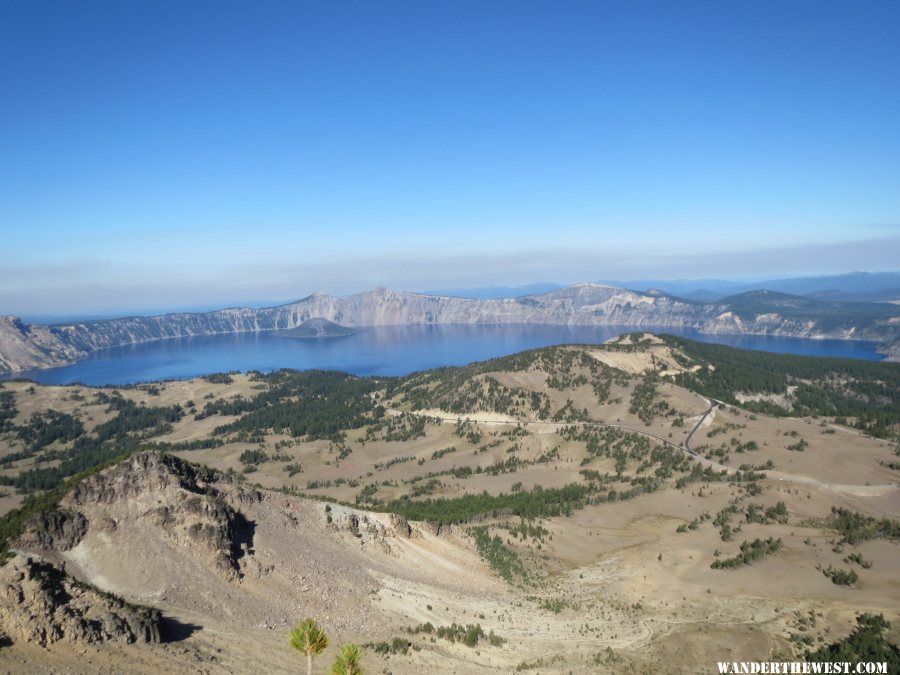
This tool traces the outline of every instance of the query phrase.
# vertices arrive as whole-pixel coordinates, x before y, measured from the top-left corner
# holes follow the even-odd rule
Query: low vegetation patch
[[[857,582],[859,578],[857,573],[853,570],[836,569],[831,566],[823,570],[823,574],[830,579],[835,585],[854,586]]]
[[[856,552],[849,555],[844,561],[849,563],[851,562],[857,564],[864,569],[870,569],[872,566],[872,562],[864,559],[860,553]]]
[[[452,498],[441,498],[416,501],[405,499],[400,499],[378,505],[381,510],[397,513],[411,520],[434,521],[450,524],[473,522],[490,518],[513,515],[529,519],[567,515],[587,504],[593,491],[590,486],[574,483],[564,487],[543,489],[539,485],[533,491],[523,491],[493,496],[486,493]]]
[[[804,658],[809,662],[826,662],[835,663],[844,662],[853,664],[874,662],[887,664],[887,672],[892,673],[900,672],[900,648],[888,641],[885,634],[890,628],[890,624],[881,614],[877,615],[866,613],[858,616],[856,629],[845,639],[806,653]]]
[[[447,640],[453,643],[461,643],[469,647],[476,647],[481,640],[486,640],[492,646],[501,646],[507,641],[493,632],[485,633],[480,624],[460,624],[454,623],[448,626],[434,626],[429,622],[408,630],[412,634],[418,634],[422,633],[436,636],[438,638]]]
[[[378,654],[385,655],[408,655],[411,650],[415,651],[419,651],[419,647],[406,638],[398,637],[394,637],[390,642],[383,641],[375,643],[367,643],[363,646],[370,649]]]
[[[517,664],[515,671],[518,672],[548,668],[564,660],[564,658],[561,654],[557,654],[550,657],[541,657],[533,661],[524,661]]]
[[[529,575],[517,553],[505,545],[500,536],[491,537],[487,527],[482,526],[470,528],[470,532],[474,535],[476,547],[480,555],[489,565],[493,569],[511,584],[517,577],[527,581]]]
[[[826,522],[826,526],[839,532],[842,536],[842,542],[853,545],[863,541],[874,539],[886,539],[896,541],[900,540],[900,521],[893,520],[888,518],[877,519],[842,507],[832,507],[830,516]]]
[[[765,541],[758,538],[751,542],[745,541],[740,545],[740,554],[731,558],[723,559],[714,561],[710,566],[713,569],[731,569],[751,564],[758,559],[774,554],[782,548],[782,540],[769,537]]]

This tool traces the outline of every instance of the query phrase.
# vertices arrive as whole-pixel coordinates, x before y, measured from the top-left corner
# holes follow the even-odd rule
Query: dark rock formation
[[[0,568],[0,626],[13,643],[20,640],[45,646],[58,641],[85,644],[96,644],[109,641],[138,642],[160,642],[161,613],[155,609],[132,604],[75,580],[53,565],[18,555]]]
[[[87,531],[88,521],[81,513],[69,510],[58,510],[38,513],[26,522],[24,532],[20,539],[19,543],[23,548],[65,551],[74,548],[81,540]]]
[[[233,478],[194,466],[176,457],[157,452],[140,452],[115,465],[83,479],[61,500],[59,510],[39,514],[29,521],[17,543],[18,548],[36,553],[68,550],[78,544],[90,527],[113,533],[118,527],[115,519],[105,516],[91,523],[82,513],[99,504],[107,506],[120,505],[129,517],[148,519],[175,543],[190,546],[213,561],[215,569],[231,580],[241,577],[241,559],[253,551],[255,525],[231,505],[225,494],[238,503],[255,503],[263,499],[260,492],[236,484]],[[136,508],[142,509],[139,514],[129,513]],[[142,507],[145,502],[153,506]]]
[[[397,514],[390,514],[390,521],[395,533],[403,537],[408,538],[412,535],[413,530],[406,518]]]

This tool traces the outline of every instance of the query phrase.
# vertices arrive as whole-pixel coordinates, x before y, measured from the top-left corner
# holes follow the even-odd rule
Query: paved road
[[[711,415],[715,408],[720,405],[719,401],[712,399],[708,399],[709,403],[709,407],[701,417],[685,439],[683,444],[684,450],[696,458],[697,456],[690,445],[690,441],[695,433],[702,425],[709,415]]]

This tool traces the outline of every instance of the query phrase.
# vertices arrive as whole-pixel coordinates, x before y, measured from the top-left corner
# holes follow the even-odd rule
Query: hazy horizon
[[[896,270],[900,251],[900,45],[896,38],[900,4],[887,2],[823,6],[819,3],[724,5],[720,3],[470,3],[407,6],[266,4],[266,11],[228,3],[101,3],[7,3],[0,11],[0,76],[6,96],[0,111],[0,315],[107,315],[290,300],[320,289],[339,296],[380,286],[403,290],[584,282],[601,279],[684,278],[754,279]]]
[[[529,294],[540,294],[556,289],[581,284],[613,285],[630,290],[643,291],[661,284],[666,292],[678,297],[677,287],[698,291],[722,288],[722,297],[730,294],[729,287],[753,286],[769,288],[768,283],[823,279],[830,280],[836,277],[861,275],[866,276],[883,274],[900,276],[900,269],[881,272],[855,271],[843,275],[814,275],[799,277],[737,277],[648,279],[594,279],[563,283],[545,281],[518,285],[492,284],[484,286],[463,286],[439,288],[392,288],[388,290],[421,294],[440,294],[474,298],[505,297],[516,297]],[[70,321],[84,321],[117,318],[130,315],[158,315],[170,313],[187,313],[206,312],[237,307],[263,308],[288,304],[299,301],[319,291],[335,297],[342,297],[371,291],[379,287],[369,287],[342,293],[333,293],[323,287],[284,298],[275,299],[253,298],[235,301],[207,302],[183,305],[109,308],[99,311],[56,313],[26,312],[14,315],[28,323],[62,323]],[[494,289],[511,293],[484,294]],[[887,290],[889,286],[876,284],[878,288]],[[739,293],[743,290],[738,288],[735,292]]]

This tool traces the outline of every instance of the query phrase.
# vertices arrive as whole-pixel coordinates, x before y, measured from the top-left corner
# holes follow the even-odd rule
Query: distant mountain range
[[[0,317],[0,370],[15,372],[35,368],[46,368],[72,363],[99,349],[170,338],[231,333],[294,330],[312,319],[323,319],[348,328],[390,325],[484,324],[620,325],[638,328],[690,328],[706,334],[752,334],[815,338],[861,339],[880,341],[891,358],[900,358],[900,306],[884,303],[835,302],[768,291],[752,291],[709,302],[680,298],[657,290],[641,292],[597,284],[581,284],[534,295],[512,298],[478,299],[391,291],[383,288],[342,298],[318,292],[295,302],[268,308],[234,308],[202,313],[177,313],[148,317],[138,316],[107,320],[53,325],[28,324],[15,317]]]
[[[421,294],[431,295],[483,299],[491,299],[514,298],[545,293],[563,288],[562,284],[547,282],[541,282],[532,284],[519,286],[493,286],[469,288],[453,288],[422,291]]]
[[[702,301],[717,301],[732,295],[758,290],[766,290],[797,295],[802,295],[837,301],[876,302],[900,300],[900,272],[875,273],[855,272],[841,275],[777,279],[753,282],[740,282],[713,279],[608,281],[600,282],[640,291],[656,289],[675,296]]]
[[[900,272],[870,273],[864,271],[840,275],[788,278],[749,282],[716,279],[636,280],[627,281],[610,279],[598,280],[599,284],[645,292],[656,290],[671,295],[688,299],[706,301],[717,301],[733,295],[756,290],[767,290],[837,301],[868,302],[900,301]],[[565,287],[550,281],[520,286],[496,286],[465,288],[451,288],[423,291],[425,294],[482,299],[513,298],[544,293]]]

